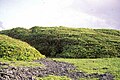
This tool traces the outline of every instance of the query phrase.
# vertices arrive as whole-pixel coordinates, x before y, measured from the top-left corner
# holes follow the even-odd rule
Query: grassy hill
[[[40,27],[36,26],[29,29],[21,28],[20,27],[11,29],[12,30],[4,30],[0,32],[0,34],[4,34],[12,37],[15,38],[25,41],[30,44],[30,45],[35,47],[40,52],[48,57],[61,57],[78,58],[95,58],[112,57],[120,57],[120,32],[119,30],[105,29],[95,29],[79,28],[75,28],[57,27]]]
[[[0,58],[6,59],[9,60],[26,60],[27,61],[32,60],[39,59],[44,57],[44,55],[40,54],[39,51],[38,51],[34,48],[32,47],[28,44],[19,40],[15,39],[9,37],[4,35],[0,35]]]

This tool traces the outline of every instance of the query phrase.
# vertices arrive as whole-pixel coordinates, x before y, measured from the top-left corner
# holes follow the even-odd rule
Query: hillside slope
[[[4,35],[0,35],[0,58],[3,58],[9,60],[28,60],[26,61],[38,59],[45,57],[43,55],[38,52],[40,51],[38,51],[34,48],[32,47],[28,44],[19,40],[15,39],[9,37]]]
[[[119,30],[101,29],[95,29],[79,28],[75,28],[57,27],[40,27],[36,26],[29,29],[19,28],[13,28],[15,29],[1,31],[0,34],[5,34],[14,38],[20,39],[27,42],[28,43],[33,46],[43,54],[49,57],[62,57],[79,58],[91,58],[116,57],[120,57],[120,32]]]

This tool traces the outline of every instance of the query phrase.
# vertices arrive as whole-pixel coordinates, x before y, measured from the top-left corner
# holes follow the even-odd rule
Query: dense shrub
[[[16,38],[25,41],[36,48],[39,51],[43,54],[49,57],[63,57],[80,58],[91,58],[108,57],[120,57],[120,32],[119,30],[101,29],[95,29],[79,28],[75,28],[57,27],[40,27],[36,26],[29,29],[20,28],[16,28],[9,30],[5,30],[0,32],[1,34],[5,34],[14,38]]]
[[[0,35],[0,58],[2,58],[10,60],[28,60],[29,61],[30,60],[39,59],[44,57],[44,55],[40,54],[39,51],[38,51],[34,48],[32,47],[28,44],[19,40],[15,39],[9,37],[4,35]]]

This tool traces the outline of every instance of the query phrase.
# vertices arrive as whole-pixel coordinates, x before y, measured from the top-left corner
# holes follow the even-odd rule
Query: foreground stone
[[[38,77],[44,77],[50,75],[65,76],[69,77],[73,80],[76,80],[80,78],[99,78],[99,80],[114,80],[114,76],[113,75],[109,73],[101,74],[96,73],[92,74],[87,74],[83,72],[78,71],[74,65],[70,63],[65,62],[61,62],[49,59],[42,59],[34,61],[37,62],[44,64],[46,66],[40,67],[42,66],[38,67],[15,67],[9,66],[9,64],[4,63],[0,63],[0,80],[36,80],[35,77],[35,76]],[[6,66],[8,67],[3,67]]]

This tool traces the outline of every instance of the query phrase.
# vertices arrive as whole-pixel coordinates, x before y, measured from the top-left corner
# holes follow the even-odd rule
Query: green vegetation
[[[95,29],[79,28],[75,28],[57,27],[40,27],[36,26],[29,29],[19,28],[14,28],[10,30],[4,30],[0,32],[1,34],[5,34],[14,38],[16,38],[25,41],[36,48],[40,52],[48,57],[56,57],[81,58],[97,58],[114,57],[120,57],[120,32],[119,30],[101,29]]]
[[[8,60],[24,60],[29,61],[37,59],[44,58],[44,55],[40,54],[39,51],[38,51],[34,48],[32,47],[28,44],[19,40],[15,39],[9,37],[4,35],[0,35],[0,58],[2,58]]]
[[[67,76],[59,76],[49,75],[49,76],[41,78],[39,77],[37,77],[37,80],[70,80],[72,79],[65,77]]]
[[[44,65],[37,62],[33,62],[23,61],[10,61],[12,62],[7,62],[10,63],[11,66],[20,67],[39,67]]]
[[[73,80],[65,76],[59,76],[49,75],[49,76],[41,78],[42,77],[38,77],[35,79],[40,80]],[[81,78],[78,80],[100,80],[97,78],[88,78],[90,79],[86,78]]]
[[[108,72],[114,75],[115,76],[115,80],[119,80],[120,78],[120,58],[105,58],[101,59],[103,58],[99,59],[100,58],[96,59],[68,59],[58,58],[54,58],[54,60],[56,60],[66,62],[72,63],[79,68],[77,69],[83,72],[90,73],[103,73]],[[81,79],[84,80],[86,79]],[[95,79],[90,79],[93,80]],[[97,80],[96,78],[95,80]]]
[[[100,80],[97,78],[88,78],[90,79],[86,78],[81,78],[78,80]]]
[[[120,59],[115,57],[120,57],[120,32],[119,30],[101,29],[94,29],[80,28],[76,28],[56,27],[40,27],[36,26],[29,29],[19,28],[21,27],[10,29],[12,30],[6,30],[0,31],[0,62],[7,63],[11,66],[30,67],[43,66],[43,65],[36,62],[28,62],[30,61],[46,57],[44,55],[48,57],[64,57],[62,58],[54,58],[54,60],[64,61],[67,62],[72,63],[76,66],[77,66],[80,71],[88,73],[99,73],[99,74],[107,72],[111,73],[115,76],[115,80],[119,80],[120,78]],[[37,77],[37,80],[72,80],[64,76],[60,76],[50,75],[49,76],[41,78],[42,77]],[[96,59],[69,59],[70,58],[98,58]],[[99,80],[96,78],[92,78],[94,79],[89,79],[90,80]],[[79,79],[82,80],[88,80],[88,79],[84,78]],[[8,66],[2,66],[0,68],[4,68]],[[67,59],[63,59],[63,58],[67,58]],[[7,35],[9,36],[4,36]],[[15,38],[17,39],[12,39]],[[21,40],[16,40],[19,39]],[[21,42],[24,41],[26,42]],[[8,61],[11,60],[13,61]]]
[[[0,62],[3,63],[9,64],[9,66],[18,67],[38,67],[43,66],[45,65],[38,63],[40,62],[34,62],[30,61],[32,62],[24,61],[13,61],[5,60],[1,58],[0,57]],[[0,65],[0,68],[4,67],[3,68],[7,67],[8,66],[3,66],[1,67]]]

